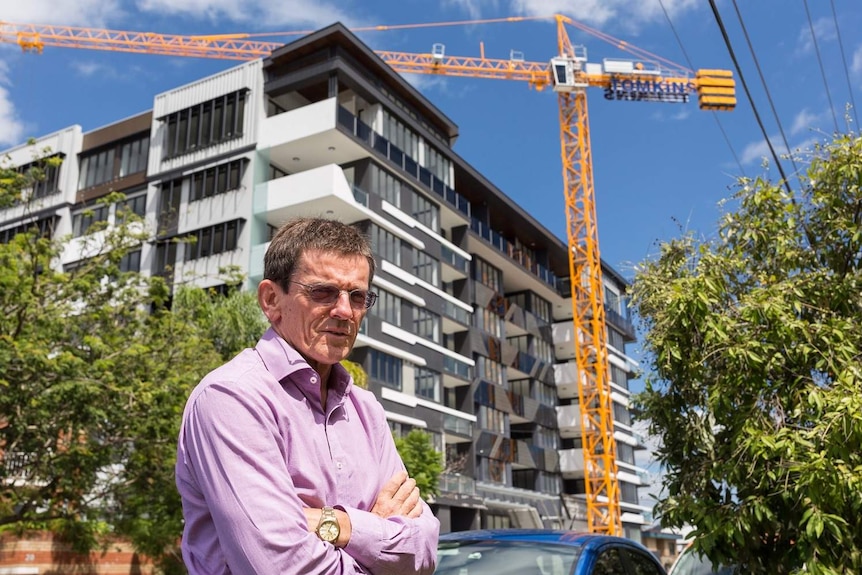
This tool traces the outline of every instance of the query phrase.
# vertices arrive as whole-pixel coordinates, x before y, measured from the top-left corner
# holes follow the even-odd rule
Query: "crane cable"
[[[830,0],[833,19],[835,27],[843,65],[848,88],[849,96],[858,132],[860,129],[858,113],[853,94],[853,88],[849,73],[842,40],[835,9],[834,0]]]
[[[712,115],[743,177],[745,177],[745,171],[727,134],[716,112],[712,110]],[[671,19],[669,14],[664,5],[663,0],[659,0],[660,6],[682,52],[688,66],[693,69],[691,60]]]
[[[778,127],[784,146],[787,151],[791,164],[793,165],[794,173],[798,175],[799,171],[792,152],[781,121],[777,111],[764,75],[743,19],[736,0],[733,0],[733,5],[742,30],[762,85],[774,118]]]
[[[729,38],[728,34],[716,5],[715,0],[709,0],[710,5],[716,22],[720,29],[724,41],[732,61],[739,77],[747,98],[752,108],[753,113],[758,124],[786,188],[789,194],[793,196],[793,191],[785,174],[783,167],[767,134],[761,118],[753,99]]]
[[[839,130],[839,128],[832,99],[831,94],[826,76],[814,27],[811,17],[807,0],[803,0],[812,40],[824,85],[830,110],[833,120],[836,134]]]

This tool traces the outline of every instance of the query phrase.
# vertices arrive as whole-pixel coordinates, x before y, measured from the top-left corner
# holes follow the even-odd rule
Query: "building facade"
[[[351,358],[362,365],[395,433],[417,428],[428,431],[447,464],[434,505],[444,532],[483,527],[585,527],[583,462],[566,246],[453,150],[458,127],[339,23],[283,46],[266,59],[249,62],[155,96],[151,110],[84,134],[78,125],[38,139],[35,148],[49,147],[65,161],[33,195],[38,201],[0,211],[0,241],[35,223],[57,236],[72,235],[60,265],[71,266],[86,256],[81,239],[95,222],[113,223],[128,210],[145,217],[153,236],[127,257],[123,268],[166,277],[173,285],[189,282],[211,287],[222,286],[221,268],[242,269],[252,290],[263,277],[263,256],[273,232],[291,216],[329,216],[357,225],[370,237],[379,265],[373,287],[381,295],[367,316]],[[636,366],[625,350],[636,337],[626,307],[626,280],[608,266],[604,266],[605,300],[620,488],[626,535],[638,540],[645,509],[638,505],[637,488],[645,484],[645,472],[634,464],[634,452],[644,446],[631,427],[628,381]],[[24,145],[6,151],[15,166],[27,167],[35,146]],[[112,191],[125,194],[111,204],[103,201]]]

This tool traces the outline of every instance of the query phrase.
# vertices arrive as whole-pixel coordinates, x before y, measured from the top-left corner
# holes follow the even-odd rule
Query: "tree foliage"
[[[435,449],[429,434],[419,429],[412,429],[408,434],[402,437],[395,437],[396,447],[410,476],[415,480],[422,496],[426,500],[439,494],[439,479],[443,469],[442,454]]]
[[[787,573],[802,569],[811,573],[862,573],[862,138],[844,134],[815,150],[798,194],[763,179],[742,180],[735,195],[736,209],[723,215],[716,238],[698,241],[689,235],[662,245],[659,257],[640,266],[633,284],[633,303],[645,329],[645,349],[649,364],[645,390],[635,401],[651,432],[663,441],[656,455],[666,470],[664,485],[668,495],[656,505],[664,526],[694,525],[695,547],[716,562],[741,565],[745,573]]]
[[[261,324],[261,318],[250,313],[249,294],[212,298],[199,288],[181,288],[175,298],[184,304],[170,310],[171,294],[162,278],[121,271],[122,258],[148,237],[144,224],[128,214],[118,226],[93,225],[88,236],[73,241],[85,256],[70,270],[63,272],[57,262],[73,243],[45,238],[35,229],[0,245],[0,527],[8,529],[48,528],[61,534],[79,550],[90,550],[104,533],[129,537],[137,549],[156,559],[164,570],[182,572],[176,548],[182,529],[181,503],[174,484],[176,442],[181,411],[191,389],[204,375],[242,347]],[[26,189],[39,175],[0,167],[0,206],[26,208]],[[120,195],[111,195],[103,201],[116,202]]]

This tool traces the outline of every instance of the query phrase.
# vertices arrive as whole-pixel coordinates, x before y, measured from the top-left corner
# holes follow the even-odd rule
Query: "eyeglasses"
[[[336,303],[342,293],[347,293],[352,308],[359,310],[371,308],[378,298],[378,294],[372,291],[360,289],[348,290],[344,290],[334,285],[328,284],[319,284],[311,285],[291,280],[288,282],[293,283],[303,287],[313,302],[321,304],[330,305]]]

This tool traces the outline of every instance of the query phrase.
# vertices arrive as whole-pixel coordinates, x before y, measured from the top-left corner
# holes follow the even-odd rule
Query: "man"
[[[376,266],[367,240],[352,227],[333,220],[303,217],[285,224],[272,240],[264,258],[264,277],[258,288],[259,304],[271,326],[253,349],[247,349],[203,379],[188,398],[179,435],[176,480],[182,498],[185,523],[182,550],[190,575],[430,574],[435,568],[439,523],[407,474],[396,450],[381,406],[370,392],[355,387],[347,371],[339,364],[352,350],[361,322],[377,295],[369,290]]]

